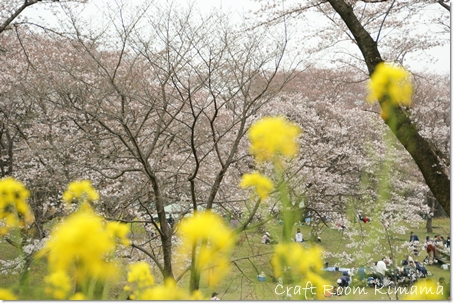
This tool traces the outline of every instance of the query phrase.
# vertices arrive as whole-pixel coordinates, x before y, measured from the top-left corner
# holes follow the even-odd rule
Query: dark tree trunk
[[[174,278],[172,268],[172,231],[167,222],[166,215],[164,208],[164,204],[160,195],[160,192],[155,182],[153,182],[154,195],[158,217],[160,225],[162,247],[163,251],[163,259],[164,265],[163,270],[164,268],[163,276],[166,278]]]
[[[420,136],[415,126],[401,107],[391,107],[388,111],[388,117],[384,120],[401,143],[410,154],[418,166],[428,186],[436,199],[450,218],[450,180],[440,163],[435,152],[426,140]],[[362,53],[370,75],[375,71],[377,64],[383,61],[377,47],[377,43],[372,38],[362,25],[355,15],[351,6],[342,0],[327,0],[343,20],[355,38],[356,42]],[[385,100],[379,100],[381,107],[387,106],[388,102]]]
[[[170,278],[174,279],[172,267],[172,230],[170,226],[167,221],[166,214],[164,207],[164,203],[161,194],[157,179],[149,165],[149,164],[144,162],[144,166],[147,174],[152,185],[153,192],[153,197],[160,225],[160,236],[162,245],[163,253],[163,274],[164,278]]]

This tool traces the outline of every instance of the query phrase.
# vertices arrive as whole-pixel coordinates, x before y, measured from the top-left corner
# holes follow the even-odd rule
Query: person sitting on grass
[[[433,264],[434,262],[435,250],[435,246],[432,239],[431,240],[429,236],[426,236],[426,240],[425,241],[424,246],[428,255],[428,264]]]
[[[209,300],[221,300],[217,297],[218,295],[218,293],[217,292],[213,292],[212,295],[211,299]]]
[[[411,265],[409,266],[414,266],[414,262],[413,258],[410,255],[406,254],[404,259],[401,264],[402,266],[406,266]]]
[[[419,255],[418,244],[419,246],[419,239],[417,235],[416,236],[412,230],[410,233],[410,237],[409,241],[413,250],[414,255],[417,256]]]
[[[385,258],[381,259],[383,260],[378,261],[376,267],[377,265],[377,272],[380,276],[380,278],[383,282],[383,280],[387,271],[389,271],[386,264],[384,260]]]
[[[348,287],[350,282],[350,278],[347,271],[344,271],[343,274],[338,281],[339,288],[340,287]],[[339,282],[340,279],[340,284]]]
[[[262,236],[261,243],[264,244],[271,244],[271,241],[270,234],[271,233],[267,232]]]
[[[342,276],[337,280],[338,285],[334,290],[334,294],[337,296],[341,296],[342,294],[342,290],[350,285],[350,278],[347,271],[344,271]]]
[[[304,242],[303,234],[301,233],[301,229],[299,228],[297,228],[297,233],[295,235],[295,242],[299,242],[300,243]]]
[[[367,223],[371,221],[371,219],[367,217],[363,217],[362,215],[358,215],[359,217],[359,221],[360,219],[363,223]]]

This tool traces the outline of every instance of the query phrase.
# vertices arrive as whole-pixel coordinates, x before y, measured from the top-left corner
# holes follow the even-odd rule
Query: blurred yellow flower
[[[17,300],[17,298],[13,293],[6,289],[0,288],[0,300]]]
[[[204,269],[208,270],[207,283],[209,287],[213,286],[219,283],[222,278],[229,272],[229,264],[228,257],[235,243],[234,234],[224,223],[221,217],[209,211],[204,212],[195,212],[193,216],[185,219],[179,224],[177,231],[178,237],[182,240],[182,244],[178,248],[179,255],[184,256],[191,256],[193,249],[197,250],[195,265],[196,265],[196,271],[200,272]]]
[[[189,300],[206,300],[206,298],[205,298],[200,290],[197,290],[193,292]]]
[[[128,283],[137,285],[134,290],[138,289],[140,290],[146,288],[152,287],[154,283],[154,279],[150,272],[150,267],[148,263],[144,262],[139,262],[128,265],[129,271],[127,277]],[[132,289],[128,284],[128,290]]]
[[[63,194],[62,199],[65,203],[69,204],[74,200],[81,202],[91,202],[99,200],[99,193],[92,186],[91,182],[88,180],[84,180],[80,181],[75,181],[69,184],[68,188]]]
[[[128,225],[119,222],[115,222],[111,221],[106,224],[106,229],[112,239],[118,239],[119,243],[120,243],[126,246],[130,245],[130,241],[128,237],[129,232],[130,234],[130,229]]]
[[[322,249],[320,247],[313,245],[309,248],[305,248],[298,243],[283,243],[274,246],[275,252],[271,260],[273,271],[276,277],[283,277],[285,273],[294,279],[301,279],[301,286],[305,286],[308,283],[315,287],[314,289],[317,299],[322,299],[324,295],[323,293],[324,285],[330,285],[329,281],[323,279],[321,275],[323,271]]]
[[[318,273],[316,273],[312,271],[308,271],[301,282],[300,286],[310,287],[308,286],[314,287],[313,290],[314,290],[316,299],[321,300],[325,298],[325,294],[324,291],[326,287],[327,286],[331,285],[330,281],[329,281],[325,279]],[[306,296],[306,294],[303,295]]]
[[[294,157],[298,152],[298,137],[302,130],[295,124],[282,117],[265,117],[253,124],[248,133],[251,144],[250,151],[254,156],[257,162],[260,163],[267,161],[273,161],[275,156]]]
[[[371,76],[371,78],[368,84],[369,90],[369,94],[367,98],[367,102],[373,103],[379,100],[388,99],[392,104],[397,105],[401,104],[407,106],[411,105],[413,90],[409,74],[405,69],[389,64],[387,64],[383,63],[378,64],[375,71]]]
[[[46,278],[46,282],[50,285],[58,281],[55,277],[64,274],[69,276],[72,272],[78,284],[83,284],[92,279],[103,281],[114,280],[118,272],[116,262],[112,259],[116,246],[116,240],[118,237],[123,244],[129,243],[125,237],[130,228],[125,224],[107,223],[91,209],[88,203],[84,203],[79,210],[69,216],[52,230],[49,241],[44,246],[42,250],[38,253],[37,257],[47,256],[50,274]],[[55,298],[60,299],[60,293],[54,294]]]
[[[86,299],[83,293],[79,292],[76,293],[69,298],[69,300],[86,300]]]
[[[431,280],[425,280],[420,280],[416,283],[407,289],[408,294],[403,297],[403,300],[445,300],[444,294],[450,291],[443,290],[443,286],[440,286]]]
[[[174,280],[170,278],[166,278],[163,285],[154,286],[142,289],[135,289],[129,297],[134,300],[187,300],[192,299],[187,292],[180,288],[178,288]]]
[[[22,227],[27,223],[31,223],[34,219],[27,201],[30,194],[24,185],[20,182],[11,177],[8,177],[0,180],[0,220],[2,224],[0,228],[0,235],[5,235],[13,227]]]
[[[323,251],[320,247],[314,245],[309,248],[304,248],[298,243],[285,243],[283,244],[277,244],[274,248],[275,253],[271,261],[276,276],[282,276],[284,268],[290,266],[293,275],[301,275],[311,271],[319,272],[323,267],[322,255]]]
[[[242,188],[254,187],[258,195],[262,200],[268,197],[271,192],[274,188],[273,182],[268,178],[267,177],[262,175],[258,172],[254,172],[252,173],[248,173],[244,174],[241,181],[240,186]]]
[[[66,299],[68,294],[72,287],[71,281],[69,277],[65,271],[56,271],[50,274],[51,275],[46,276],[44,280],[47,286],[45,290],[46,294],[51,295],[54,299],[62,300]]]

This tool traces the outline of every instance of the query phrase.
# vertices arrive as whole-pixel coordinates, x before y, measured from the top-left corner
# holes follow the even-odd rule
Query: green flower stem
[[[199,289],[200,275],[200,274],[197,270],[197,261],[196,248],[197,244],[195,243],[194,243],[192,248],[191,259],[191,269],[190,284],[189,288],[190,292],[192,292]]]
[[[294,215],[292,211],[292,207],[291,202],[289,198],[288,184],[285,180],[285,169],[281,162],[277,156],[275,156],[274,163],[275,173],[277,177],[278,183],[279,196],[282,204],[283,212],[283,222],[284,220],[283,229],[283,237],[282,242],[286,243],[290,242],[292,233],[292,228],[294,224]]]

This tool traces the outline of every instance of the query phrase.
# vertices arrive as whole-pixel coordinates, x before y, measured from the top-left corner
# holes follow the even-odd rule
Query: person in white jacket
[[[382,275],[382,278],[384,278],[386,271],[390,270],[388,269],[386,264],[384,260],[381,260],[377,262],[377,272]]]
[[[299,228],[297,228],[297,233],[295,235],[295,241],[300,243],[304,242],[303,234],[301,233],[301,229]]]

